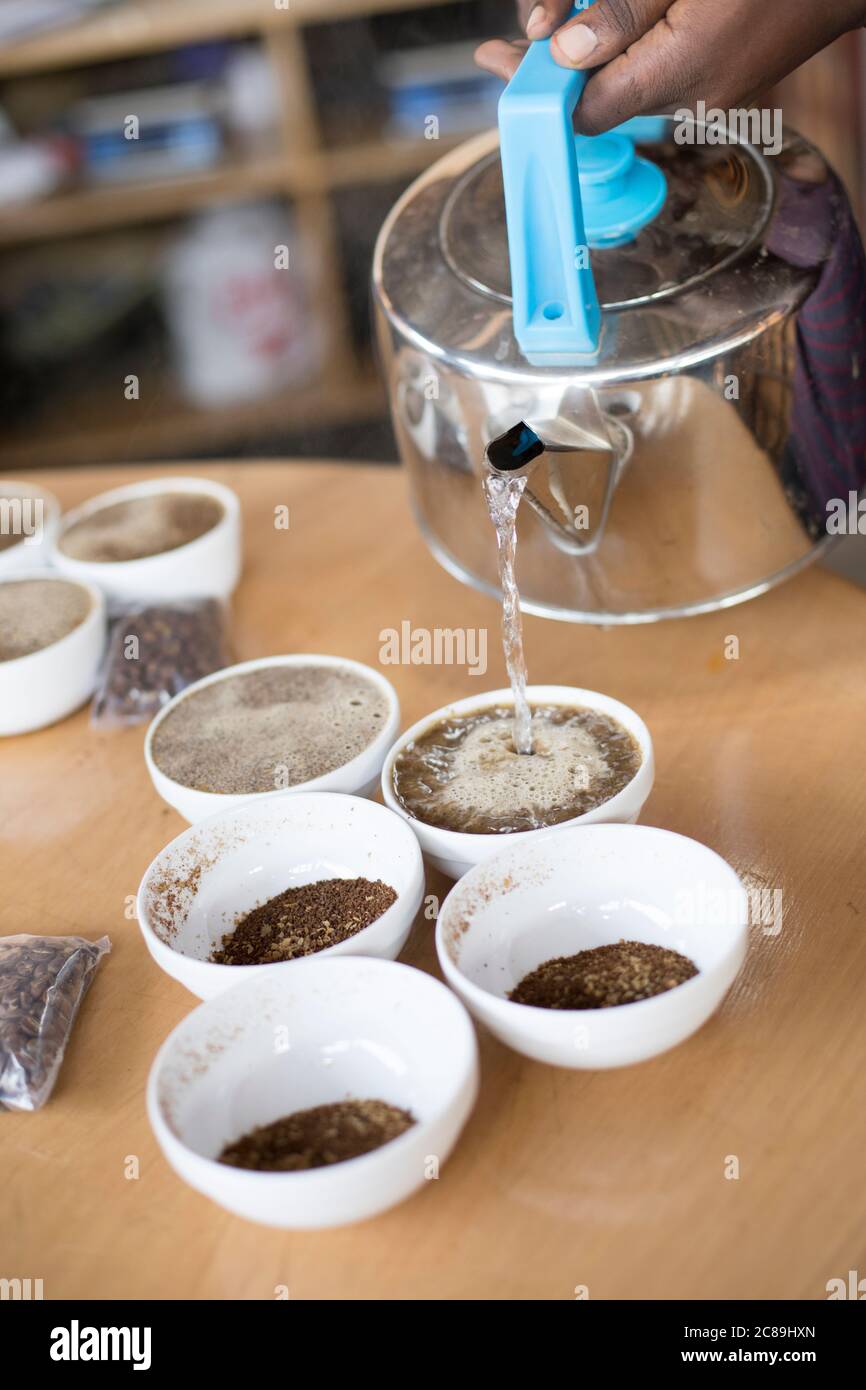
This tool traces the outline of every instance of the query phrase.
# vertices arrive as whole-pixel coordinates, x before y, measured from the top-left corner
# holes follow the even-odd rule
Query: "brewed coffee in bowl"
[[[556,825],[587,813],[619,793],[637,773],[643,756],[636,740],[617,720],[594,709],[554,704],[532,705],[532,754],[519,754],[515,748],[513,708],[499,704],[447,716],[419,735],[396,756],[393,773],[394,792],[403,809],[413,818],[440,829],[473,834],[501,834],[540,829]]]

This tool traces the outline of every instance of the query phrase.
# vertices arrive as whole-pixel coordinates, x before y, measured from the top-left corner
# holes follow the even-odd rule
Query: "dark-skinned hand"
[[[587,83],[574,123],[583,134],[598,134],[632,117],[689,107],[703,98],[708,108],[743,108],[840,35],[866,23],[866,0],[599,0],[560,28],[572,6],[570,0],[518,0],[518,14],[529,40],[552,37],[551,54],[562,67],[595,70]],[[475,57],[480,66],[508,81],[521,61],[527,41],[492,40],[481,45]]]

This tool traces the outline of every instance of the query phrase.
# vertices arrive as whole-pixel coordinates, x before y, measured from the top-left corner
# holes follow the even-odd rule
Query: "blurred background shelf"
[[[33,465],[146,460],[218,452],[240,456],[337,453],[350,457],[396,457],[384,397],[372,364],[368,280],[375,236],[394,199],[426,166],[467,137],[494,123],[498,84],[472,66],[472,49],[486,36],[517,31],[514,0],[191,0],[68,0],[70,10],[92,7],[73,22],[0,43],[0,110],[9,120],[0,160],[14,137],[41,157],[40,182],[0,207],[0,470],[19,470]],[[821,54],[767,99],[826,151],[863,211],[863,43],[853,34]],[[135,377],[140,399],[125,400],[122,382]]]
[[[180,397],[169,376],[143,381],[139,400],[126,400],[121,377],[59,399],[37,419],[37,427],[6,433],[2,461],[9,472],[39,467],[134,461],[142,457],[207,456],[224,447],[236,447],[252,436],[261,439],[306,433],[326,419],[331,428],[378,420],[385,410],[384,392],[376,375],[370,369],[346,384],[315,383],[249,402],[206,409],[191,406]]]
[[[73,140],[85,156],[43,193],[0,207],[0,466],[6,471],[42,464],[129,461],[209,452],[274,453],[330,451],[338,434],[342,453],[393,453],[384,395],[372,367],[367,279],[376,232],[396,196],[426,165],[492,120],[495,84],[470,66],[474,45],[506,20],[499,0],[328,0],[109,0],[76,22],[0,44],[0,103],[20,138]],[[232,351],[253,316],[259,340],[268,336],[255,307],[225,321],[224,402],[212,343],[218,308],[177,292],[171,257],[196,268],[196,241],[217,269],[232,265],[232,209],[256,206],[263,230],[283,225],[289,269],[298,283],[291,297],[297,334],[309,341],[312,366],[300,360],[281,384],[264,363],[257,397],[232,400]],[[449,105],[447,87],[425,86],[426,55],[442,52],[450,68],[456,59],[479,99],[469,112]],[[444,118],[434,131],[414,109],[396,112],[411,86],[392,86],[406,52],[422,62],[420,89]],[[143,155],[148,136],[174,120],[160,155]],[[121,143],[130,116],[140,116],[141,144]],[[121,383],[134,375],[141,398],[126,401]],[[195,335],[181,317],[212,314]],[[211,364],[213,381],[189,359],[196,351]],[[31,326],[41,315],[46,323],[41,334]]]
[[[177,176],[140,184],[70,189],[31,203],[0,211],[0,247],[40,240],[77,235],[110,227],[170,218],[216,202],[237,200],[281,193],[290,184],[284,154],[226,162],[219,168],[181,177]]]
[[[172,218],[212,204],[287,193],[299,198],[344,186],[370,183],[378,184],[401,175],[412,178],[430,162],[430,146],[427,141],[391,140],[367,140],[323,151],[315,158],[291,160],[281,153],[234,158],[211,170],[181,177],[175,176],[140,184],[74,189],[9,209],[0,209],[0,247],[86,233],[123,225]],[[437,158],[461,142],[463,135],[439,140],[436,149]]]
[[[65,27],[26,38],[0,51],[0,77],[40,72],[107,61],[218,38],[237,38],[264,33],[283,34],[288,28],[322,22],[324,8],[330,21],[434,7],[444,0],[326,0],[266,0],[126,0]]]

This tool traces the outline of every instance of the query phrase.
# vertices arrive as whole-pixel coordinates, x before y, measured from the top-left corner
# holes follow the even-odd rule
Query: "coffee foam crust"
[[[264,792],[313,780],[353,760],[373,741],[385,724],[388,708],[386,698],[371,680],[346,668],[311,665],[307,667],[272,666],[241,673],[213,683],[183,698],[155,731],[152,752],[155,763],[168,776],[183,785],[231,794]]]
[[[547,706],[533,709],[532,727],[533,755],[517,754],[514,744],[513,719],[509,708],[481,709],[447,717],[423,731],[395,760],[394,789],[402,805],[418,820],[460,833],[494,833],[541,828],[578,816],[609,799],[631,780],[641,763],[638,744],[621,724],[597,711],[569,707]]]
[[[441,803],[471,819],[478,815],[508,815],[531,806],[549,809],[571,803],[576,785],[589,784],[603,777],[608,772],[608,764],[593,736],[582,727],[533,722],[533,756],[524,756],[515,751],[513,741],[513,721],[508,717],[473,728],[453,751],[450,769],[451,779],[441,793]]]

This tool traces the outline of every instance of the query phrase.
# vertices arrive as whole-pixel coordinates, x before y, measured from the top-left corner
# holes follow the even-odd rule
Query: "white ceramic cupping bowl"
[[[712,850],[686,837],[649,826],[605,825],[542,831],[531,843],[514,844],[461,879],[445,899],[436,928],[437,954],[446,979],[474,1014],[505,1044],[534,1059],[575,1070],[611,1068],[639,1062],[668,1050],[695,1032],[715,1011],[737,975],[747,950],[748,898],[734,870]],[[694,961],[700,973],[680,986],[647,1000],[596,1010],[559,1011],[513,1003],[506,997],[522,978],[547,960],[622,940],[649,942],[677,950]]]
[[[509,688],[473,696],[454,702],[419,721],[402,734],[388,754],[382,770],[382,794],[386,805],[409,821],[418,837],[424,855],[432,865],[453,879],[458,879],[475,865],[498,853],[506,840],[509,844],[519,844],[546,832],[538,830],[501,834],[468,834],[435,827],[409,816],[395,794],[393,780],[394,763],[403,749],[438,723],[452,716],[496,705],[513,705],[513,696]],[[594,709],[617,720],[637,740],[641,753],[641,764],[635,776],[621,792],[587,813],[562,823],[566,825],[585,825],[614,822],[635,823],[652,788],[654,777],[654,759],[652,741],[646,725],[632,709],[616,700],[593,691],[563,686],[530,686],[526,692],[532,705],[552,704]]]
[[[312,1229],[359,1221],[397,1204],[439,1172],[470,1113],[477,1093],[477,1048],[472,1024],[456,996],[428,974],[396,963],[359,957],[319,958],[298,961],[292,969],[265,972],[193,1010],[169,1036],[153,1063],[146,1092],[149,1120],[168,1162],[187,1183],[230,1211],[256,1222],[281,1228]],[[379,1099],[409,1110],[418,1122],[401,1136],[373,1152],[345,1162],[299,1173],[262,1173],[232,1168],[215,1161],[225,1145],[255,1128],[299,1110],[349,1099]]]
[[[167,601],[198,597],[228,598],[236,586],[241,572],[241,517],[239,499],[231,489],[212,480],[195,477],[173,477],[149,480],[121,487],[98,495],[65,515],[52,547],[52,563],[68,577],[98,584],[112,604],[140,600]],[[75,523],[115,503],[167,492],[197,493],[211,497],[222,505],[223,515],[213,528],[198,538],[176,549],[139,559],[119,562],[85,562],[66,555],[61,548],[62,536]]]
[[[381,917],[349,939],[318,953],[316,957],[350,955],[396,958],[405,943],[424,896],[423,862],[417,842],[408,825],[376,802],[334,793],[287,793],[259,799],[209,818],[179,835],[154,860],[145,873],[138,892],[137,916],[148,950],[162,969],[204,1000],[257,974],[294,969],[298,961],[269,965],[225,965],[207,959],[241,915],[284,890],[328,878],[379,878],[397,891],[397,900]]]
[[[23,534],[17,543],[0,550],[0,578],[48,566],[55,538],[60,524],[61,508],[56,497],[44,489],[25,481],[0,478],[0,531],[16,534],[22,522],[28,529],[29,534]]]
[[[359,796],[372,795],[376,788],[385,755],[399,728],[400,712],[398,698],[392,685],[376,670],[349,659],[317,654],[294,654],[256,659],[225,668],[192,684],[166,704],[148,727],[144,749],[146,764],[155,788],[161,797],[191,823],[248,801],[284,794],[279,788],[272,792],[228,794],[201,791],[178,783],[161,771],[154,761],[152,753],[154,736],[161,723],[183,699],[207,686],[238,674],[276,666],[306,666],[341,667],[368,678],[387,699],[387,711],[381,731],[363,751],[349,762],[324,775],[286,789],[294,794],[300,791],[336,791]],[[275,764],[279,762],[279,750],[275,748]]]
[[[0,735],[6,736],[32,732],[61,720],[80,707],[93,694],[106,643],[106,609],[102,592],[89,582],[75,581],[90,597],[90,608],[83,621],[63,638],[31,654],[0,663]],[[57,582],[65,578],[51,570],[27,570],[4,575],[0,583],[37,579]]]

